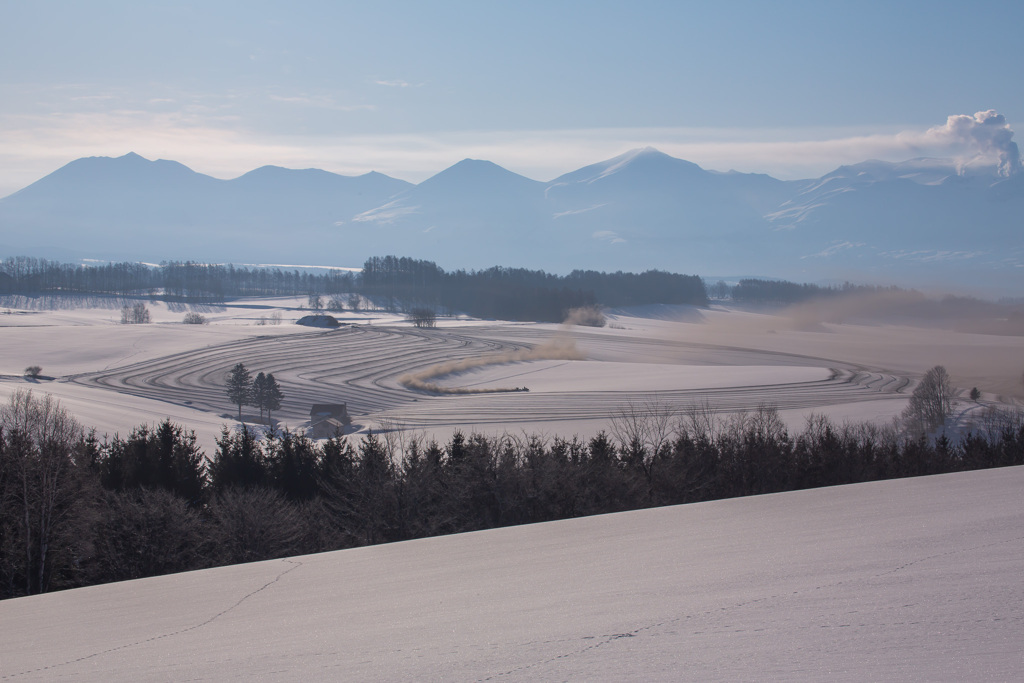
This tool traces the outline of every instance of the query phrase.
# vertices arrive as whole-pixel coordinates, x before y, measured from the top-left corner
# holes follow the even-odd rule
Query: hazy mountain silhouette
[[[378,205],[412,185],[378,173],[347,177],[315,169],[295,170],[266,166],[231,180],[220,180],[193,171],[175,161],[150,161],[132,153],[117,158],[95,157],[76,160],[0,202],[0,240],[8,252],[42,252],[54,245],[83,255],[114,258],[238,260],[296,255],[297,239],[309,239],[315,251],[318,236],[327,235],[352,214]]]
[[[0,201],[0,241],[5,252],[154,260],[184,258],[242,262],[278,261],[358,265],[368,256],[390,253],[433,259],[445,267],[525,266],[563,272],[576,268],[643,270],[652,268],[699,273],[754,273],[798,279],[962,280],[1013,286],[1024,278],[1024,256],[1019,235],[1024,199],[1024,180],[1019,174],[1003,178],[995,167],[958,167],[949,160],[918,159],[900,163],[873,161],[842,167],[818,179],[782,182],[767,175],[711,171],[646,147],[577,170],[543,184],[486,161],[466,159],[416,185],[375,173],[350,178],[316,169],[292,170],[268,165],[231,180],[217,180],[170,160],[149,161],[135,154],[79,159]]]

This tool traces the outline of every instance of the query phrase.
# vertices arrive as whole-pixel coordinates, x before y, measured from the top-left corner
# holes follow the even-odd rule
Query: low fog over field
[[[1016,680],[1024,667],[1019,641],[1024,625],[1024,592],[1019,575],[1024,556],[1024,470],[1020,467],[820,489],[600,516],[290,558],[121,583],[7,601],[0,612],[0,676],[16,681],[309,680],[844,680]]]

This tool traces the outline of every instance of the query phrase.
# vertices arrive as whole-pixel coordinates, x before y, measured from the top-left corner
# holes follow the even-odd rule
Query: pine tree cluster
[[[700,407],[680,413],[668,429],[663,414],[641,410],[625,412],[590,440],[455,433],[445,445],[395,431],[318,442],[288,431],[261,436],[247,427],[223,432],[210,459],[197,447],[194,434],[167,421],[101,443],[50,401],[18,393],[0,415],[0,598],[221,565],[505,526],[658,506],[866,481],[1024,464],[1024,414],[993,412],[987,422],[955,442],[867,424],[836,426],[824,417],[812,418],[800,434],[791,434],[771,407],[723,419]]]

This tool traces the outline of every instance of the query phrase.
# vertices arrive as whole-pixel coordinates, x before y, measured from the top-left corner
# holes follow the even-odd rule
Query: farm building
[[[310,437],[315,439],[328,438],[344,433],[347,426],[351,424],[351,420],[348,414],[346,404],[314,404],[311,408],[309,433]]]

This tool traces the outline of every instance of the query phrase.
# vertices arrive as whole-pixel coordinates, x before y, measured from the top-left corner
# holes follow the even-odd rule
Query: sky
[[[243,1],[163,2],[0,0],[0,198],[81,156],[139,155],[176,160],[214,177],[231,178],[263,165],[323,169],[352,176],[374,170],[417,183],[464,158],[483,158],[540,181],[648,144],[711,169],[769,173],[781,178],[816,177],[840,165],[877,157],[894,161],[921,156],[995,156],[1024,120],[1022,2],[760,2],[448,1]]]

